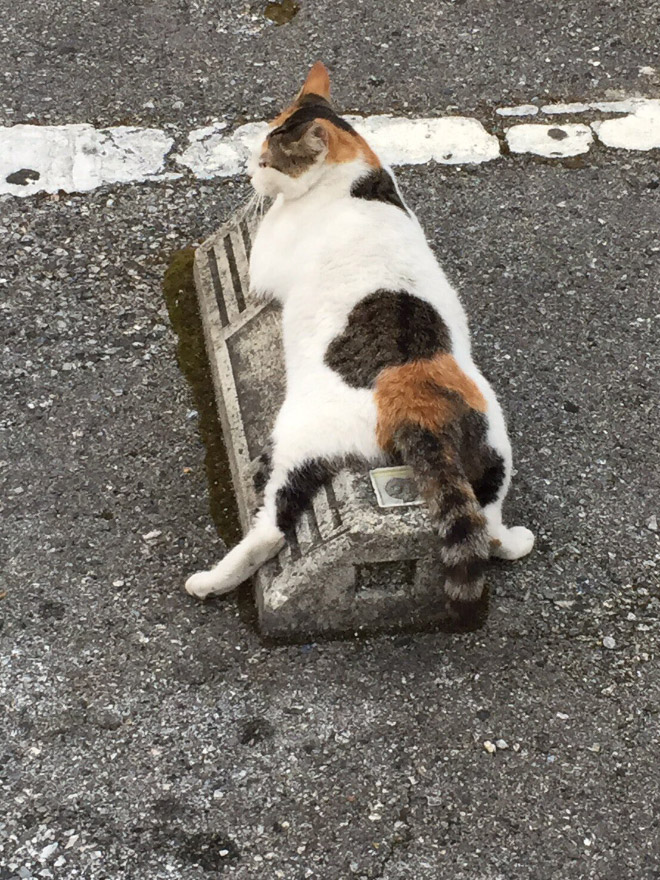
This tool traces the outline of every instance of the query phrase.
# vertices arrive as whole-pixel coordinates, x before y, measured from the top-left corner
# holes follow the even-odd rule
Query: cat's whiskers
[[[251,220],[257,210],[259,195],[255,192],[246,203],[243,209],[240,213],[241,219]]]
[[[265,212],[265,197],[255,192],[245,205],[241,213],[241,218],[247,221],[249,225],[256,226],[261,220]]]

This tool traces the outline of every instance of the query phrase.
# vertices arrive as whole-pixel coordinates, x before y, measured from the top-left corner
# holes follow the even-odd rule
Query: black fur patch
[[[500,488],[504,482],[505,472],[504,459],[490,447],[486,447],[487,453],[487,457],[497,460],[485,469],[481,477],[474,482],[473,489],[478,500],[481,506],[484,507],[496,500]]]
[[[299,127],[320,118],[328,120],[337,127],[354,134],[356,133],[352,126],[338,114],[326,100],[319,96],[309,94],[303,100],[300,107],[279,126],[271,131],[268,136],[269,139],[276,135],[289,134]]]
[[[393,205],[407,213],[408,212],[399,195],[391,175],[383,168],[375,169],[353,184],[350,192],[353,197],[360,198],[371,201],[378,201]]]
[[[272,442],[269,442],[265,447],[258,460],[257,468],[253,476],[253,484],[258,497],[262,496],[271,473],[272,469]]]
[[[476,525],[470,516],[465,515],[459,517],[450,527],[444,539],[447,546],[453,546],[464,543],[469,539],[473,532]]]
[[[458,563],[454,565],[447,565],[445,570],[447,577],[453,584],[460,585],[469,585],[483,577],[486,567],[486,561],[480,558],[472,558],[466,561]]]
[[[336,472],[336,468],[328,462],[321,459],[304,462],[289,473],[287,479],[286,484],[279,489],[276,495],[276,520],[278,528],[288,536],[293,533],[296,524],[301,515],[309,505],[317,492]]]
[[[487,444],[487,422],[484,414],[474,411],[470,411],[461,420],[461,457],[466,474],[472,486],[479,504],[483,507],[491,503],[495,500],[504,481],[505,473],[504,460],[500,454]]]
[[[447,619],[441,628],[446,632],[455,633],[471,632],[482,628],[487,622],[489,607],[489,589],[485,587],[480,598],[473,602],[465,602],[458,600],[447,599],[446,609],[447,613]]]
[[[330,343],[325,356],[326,365],[337,372],[349,386],[357,388],[370,388],[383,368],[428,358],[451,349],[450,333],[444,321],[432,306],[423,300],[404,291],[379,290],[360,301],[350,312],[345,330]]]

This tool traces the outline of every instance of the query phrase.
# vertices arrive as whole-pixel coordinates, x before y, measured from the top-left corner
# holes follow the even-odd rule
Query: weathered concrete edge
[[[233,374],[224,340],[222,324],[217,306],[210,297],[204,296],[204,288],[212,289],[212,282],[205,280],[204,275],[209,272],[208,265],[202,262],[208,251],[212,249],[217,238],[227,234],[230,224],[225,224],[196,250],[194,262],[194,279],[217,407],[230,468],[234,493],[236,498],[242,528],[245,533],[250,526],[251,510],[254,506],[254,498],[248,497],[244,482],[241,478],[241,467],[249,467],[249,459],[236,388],[232,380]],[[226,442],[226,438],[231,436],[236,430],[243,439],[242,455],[237,444]]]

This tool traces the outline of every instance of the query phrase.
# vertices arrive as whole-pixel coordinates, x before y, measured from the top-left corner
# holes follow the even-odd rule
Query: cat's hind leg
[[[529,529],[523,526],[506,527],[502,521],[501,502],[488,505],[483,511],[487,521],[489,534],[491,542],[491,555],[506,560],[513,561],[528,555],[533,548],[535,541],[535,536]]]
[[[486,426],[479,417],[473,417],[471,422],[464,425],[464,441],[467,447],[467,454],[473,465],[472,485],[487,521],[492,556],[507,560],[516,560],[530,553],[535,543],[534,534],[524,526],[507,527],[502,520],[502,507],[510,485],[512,469],[512,456],[511,445],[500,405],[483,376],[480,381],[483,389],[489,400],[489,406]]]
[[[291,532],[304,510],[308,507],[317,491],[336,470],[323,459],[306,458],[294,465],[291,461],[282,461],[276,450],[272,460],[272,470],[264,491],[264,505],[257,514],[252,528],[239,544],[235,547],[212,569],[194,574],[186,581],[186,592],[199,598],[227,593],[236,588],[253,574],[282,548],[287,534]]]
[[[219,595],[232,591],[256,572],[261,565],[277,553],[284,544],[284,535],[263,507],[255,518],[254,524],[246,536],[212,569],[195,573],[187,579],[185,586],[187,593],[202,599],[212,595]]]

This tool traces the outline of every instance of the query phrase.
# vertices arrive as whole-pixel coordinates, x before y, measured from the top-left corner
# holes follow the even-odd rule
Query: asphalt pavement
[[[658,439],[660,156],[593,147],[587,156],[564,161],[506,155],[482,166],[415,166],[399,170],[400,185],[469,310],[478,360],[498,390],[509,419],[517,471],[507,508],[508,520],[537,532],[536,551],[520,563],[493,566],[491,614],[485,629],[468,635],[408,634],[291,646],[264,644],[256,633],[247,592],[200,605],[181,590],[184,577],[224,552],[211,512],[198,405],[177,361],[177,342],[161,287],[172,254],[205,238],[250,194],[244,179],[194,179],[100,188],[89,193],[0,198],[0,331],[2,335],[0,649],[0,879],[36,877],[95,880],[209,880],[220,877],[297,880],[649,880],[660,877],[660,674],[657,645],[660,628],[660,454]],[[654,67],[660,54],[660,3],[327,3],[308,2],[280,28],[263,16],[265,4],[196,2],[11,4],[1,0],[2,122],[148,124],[178,132],[220,118],[232,125],[266,116],[295,91],[308,63],[322,57],[332,70],[342,109],[410,115],[467,112],[492,123],[495,106],[541,100],[590,100],[660,93]]]

